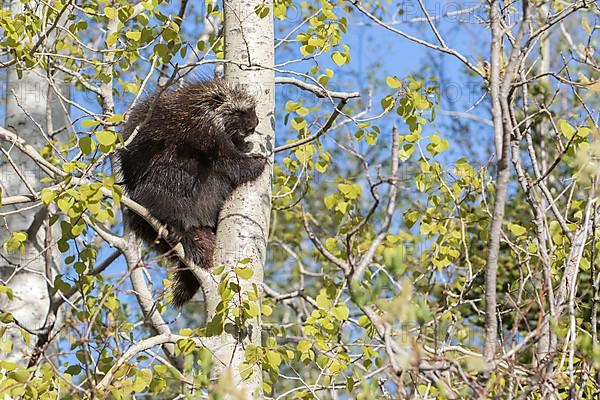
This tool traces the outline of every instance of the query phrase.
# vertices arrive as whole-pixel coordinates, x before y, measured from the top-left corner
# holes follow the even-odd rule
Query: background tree
[[[9,205],[3,208],[0,238],[5,245],[0,256],[0,273],[5,283],[5,295],[0,298],[0,307],[8,319],[15,319],[19,324],[4,331],[2,350],[5,358],[27,367],[28,357],[33,351],[37,340],[46,340],[52,333],[46,327],[47,320],[57,318],[49,309],[51,292],[49,283],[59,270],[60,260],[52,239],[57,230],[49,226],[48,208],[38,205],[23,208]],[[60,145],[65,138],[68,109],[57,101],[58,95],[69,97],[69,87],[62,83],[60,74],[40,68],[31,55],[25,55],[26,70],[14,62],[6,62],[6,79],[3,92],[5,96],[5,128],[14,133],[20,132],[20,137],[33,146],[40,148],[51,145]],[[19,151],[12,151],[12,143],[4,143],[1,150],[3,155],[1,190],[5,196],[22,194],[32,196],[43,187],[44,169]],[[45,20],[51,12],[34,3],[6,2],[7,9],[23,16],[20,22],[37,27],[37,32],[26,39],[32,48],[51,51],[52,42],[44,44],[42,35],[55,38],[54,27]],[[64,14],[69,8],[68,3],[53,16],[64,21]],[[17,39],[8,35],[7,42]]]

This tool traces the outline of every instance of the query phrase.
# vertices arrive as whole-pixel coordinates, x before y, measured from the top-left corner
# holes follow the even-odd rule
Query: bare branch
[[[333,91],[327,90],[316,85],[311,84],[307,83],[295,78],[285,77],[275,77],[275,84],[290,84],[298,87],[304,90],[311,92],[320,98],[336,98],[344,100],[348,100],[352,98],[356,98],[360,97],[360,92],[345,92]]]
[[[376,251],[379,246],[385,238],[390,228],[396,204],[396,199],[398,188],[397,181],[397,177],[399,165],[399,156],[398,154],[400,143],[397,127],[394,125],[392,134],[393,136],[391,154],[390,183],[388,194],[388,200],[383,224],[377,235],[373,240],[367,251],[362,257],[353,274],[352,280],[361,281],[365,271],[372,261]]]
[[[273,152],[275,153],[291,149],[312,142],[316,140],[327,132],[333,125],[336,119],[339,115],[341,111],[344,107],[348,99],[342,99],[335,108],[324,125],[314,134],[302,139],[295,142],[276,147]]]
[[[398,29],[386,24],[362,6],[359,0],[346,0],[354,5],[354,7],[378,25],[409,40],[434,50],[454,56],[471,70],[481,77],[485,78],[484,73],[477,68],[477,67],[467,60],[465,56],[457,51],[446,46],[442,42],[442,46],[435,45],[422,39],[410,35]]]

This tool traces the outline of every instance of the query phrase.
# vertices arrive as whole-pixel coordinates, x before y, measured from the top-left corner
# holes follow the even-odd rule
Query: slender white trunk
[[[45,211],[41,206],[17,212],[18,206],[3,207],[3,213],[16,211],[2,218],[0,233],[0,242],[4,242],[11,232],[24,231],[28,233],[28,240],[23,254],[16,252],[7,253],[0,249],[0,276],[2,283],[13,290],[14,298],[11,302],[6,296],[0,297],[0,309],[5,312],[11,312],[16,321],[28,330],[37,330],[44,326],[49,308],[48,284],[52,282],[60,257],[55,247],[58,232],[54,228],[51,238],[51,265],[47,265],[45,252],[47,231],[44,227]],[[6,113],[5,126],[38,150],[48,143],[39,128],[47,132],[48,128],[61,129],[65,122],[64,113],[56,99],[52,88],[48,84],[45,71],[37,70],[23,72],[22,78],[18,79],[15,68],[10,68],[7,72]],[[23,178],[34,191],[39,191],[42,186],[39,180],[46,175],[34,162],[8,143],[3,143],[1,147],[9,153],[10,159],[3,153],[0,168],[3,196],[30,194]],[[2,339],[13,341],[12,351],[7,355],[7,359],[24,364],[36,343],[35,335],[31,337],[29,344],[25,344],[19,329],[10,329]],[[68,88],[58,87],[66,92]]]
[[[10,301],[7,296],[0,296],[0,310],[11,313],[16,321],[26,330],[35,332],[45,326],[50,305],[49,286],[57,269],[60,256],[56,249],[57,231],[50,235],[50,257],[46,259],[46,239],[47,231],[45,227],[46,212],[42,206],[16,211],[25,208],[21,205],[2,207],[2,213],[16,212],[0,218],[0,243],[4,243],[11,232],[24,231],[29,234],[24,253],[18,252],[6,253],[2,247],[0,251],[0,283],[11,288],[15,297]],[[5,127],[27,141],[33,148],[40,149],[48,143],[47,136],[66,127],[65,111],[49,82],[46,71],[38,68],[22,71],[22,77],[18,75],[16,67],[12,66],[7,69]],[[0,143],[8,156],[4,152],[0,154],[0,182],[3,197],[22,194],[31,194],[30,190],[39,191],[43,185],[39,182],[45,175],[38,165],[9,143]],[[10,360],[25,366],[38,341],[36,335],[31,335],[27,344],[23,339],[22,331],[12,325],[3,336],[1,340],[13,342],[6,354],[1,354],[2,359]],[[55,88],[68,97],[69,88],[57,81]],[[23,4],[13,1],[11,10],[16,11],[22,9]]]
[[[274,73],[272,69],[274,60],[274,44],[272,2],[260,0],[224,0],[225,21],[224,25],[225,59],[231,62],[225,65],[225,79],[242,85],[256,97],[259,123],[254,140],[254,152],[272,156],[274,141]],[[271,162],[260,178],[236,190],[221,212],[218,226],[215,265],[234,269],[242,259],[251,260],[243,267],[250,267],[254,272],[250,280],[240,280],[242,294],[252,292],[254,283],[259,289],[259,301],[262,294],[263,269],[265,260],[271,202]],[[260,315],[233,331],[229,330],[217,339],[212,350],[215,359],[214,376],[222,376],[229,372],[236,389],[246,391],[245,398],[262,398],[262,379],[260,367],[254,364],[252,376],[243,381],[239,368],[245,360],[244,350],[250,344],[261,345]],[[216,283],[204,279],[203,284],[209,321],[215,314],[215,310],[221,298],[217,291]],[[259,7],[268,7],[270,13],[262,19],[254,11]]]
[[[541,362],[548,356],[552,357],[556,346],[556,335],[550,330],[550,319],[555,317],[551,313],[552,308],[551,304],[555,301],[552,286],[552,278],[549,271],[545,271],[546,275],[545,281],[547,286],[545,289],[548,294],[547,299],[548,308],[547,312],[550,314],[550,318],[544,316],[542,318],[542,322],[540,336],[537,347],[537,362]],[[550,43],[548,35],[542,35],[540,42],[540,52],[541,60],[539,73],[544,74],[550,72]],[[543,119],[540,124],[540,135],[542,139],[540,142],[540,148],[545,149],[545,141],[551,137],[549,124],[547,119]],[[539,81],[544,85],[544,90],[549,90],[550,86],[550,81],[546,76]],[[547,171],[546,152],[542,150],[542,171]],[[551,373],[553,367],[552,362],[546,362],[546,372]],[[542,15],[547,14],[547,6],[542,4]],[[547,202],[542,197],[541,202],[546,210]],[[544,239],[540,234],[540,241]],[[547,310],[542,310],[543,314]],[[543,248],[546,248],[545,243]]]
[[[13,290],[14,298],[11,302],[6,296],[0,297],[0,307],[3,312],[11,312],[16,320],[27,329],[33,330],[42,328],[49,308],[49,300],[45,276],[45,261],[38,249],[44,245],[44,229],[30,230],[34,217],[41,208],[36,208],[7,216],[2,222],[0,233],[0,240],[3,244],[12,231],[29,231],[29,237],[24,254],[18,252],[6,253],[1,249],[0,268],[2,283]],[[43,147],[43,139],[34,123],[20,107],[19,103],[37,123],[44,124],[46,105],[46,95],[42,93],[47,90],[45,78],[32,72],[26,72],[22,80],[18,80],[15,69],[11,68],[7,75],[6,119],[5,126],[37,148]],[[29,185],[36,191],[40,189],[39,179],[43,176],[43,172],[29,159],[23,153],[13,149],[9,154],[17,170],[9,163],[6,155],[2,154],[1,181],[3,196],[8,196],[29,193],[21,178],[25,178]],[[12,351],[2,357],[24,365],[35,344],[35,336],[27,345],[23,340],[19,329],[9,329],[2,339],[12,341]],[[18,207],[4,207],[3,212],[14,210]],[[10,145],[4,142],[1,147],[7,151]]]

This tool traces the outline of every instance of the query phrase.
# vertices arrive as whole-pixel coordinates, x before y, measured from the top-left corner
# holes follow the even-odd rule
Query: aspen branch
[[[285,77],[275,77],[275,84],[288,84],[293,85],[301,89],[311,92],[319,98],[336,98],[344,100],[361,97],[359,92],[349,92],[331,91],[316,85],[311,84],[307,83],[295,78]]]
[[[411,41],[431,49],[454,56],[471,70],[478,75],[485,78],[485,74],[469,61],[468,61],[466,57],[457,51],[446,46],[442,39],[442,45],[436,45],[424,40],[408,34],[387,24],[378,18],[364,7],[359,0],[346,0],[349,2],[358,10],[367,17],[378,25]]]
[[[387,195],[388,199],[384,220],[381,228],[357,266],[354,272],[352,280],[361,281],[365,271],[372,261],[377,249],[385,238],[390,228],[396,204],[396,199],[398,190],[397,179],[399,164],[399,158],[398,154],[400,143],[397,127],[394,125],[392,133],[393,137],[392,142],[389,190]],[[367,219],[362,220],[366,223]],[[353,232],[358,231],[353,229]]]
[[[210,343],[212,338],[204,338],[192,337],[170,334],[161,334],[156,336],[145,339],[131,345],[127,350],[116,362],[109,370],[96,387],[96,389],[101,390],[105,389],[110,385],[117,370],[126,363],[138,354],[159,345],[163,345],[168,343],[173,344],[180,340],[192,340],[197,347],[211,348]]]
[[[332,126],[347,102],[347,99],[342,99],[335,108],[324,125],[315,133],[307,137],[292,143],[287,144],[279,146],[274,149],[274,153],[283,151],[298,147],[316,140],[328,132],[328,131]]]

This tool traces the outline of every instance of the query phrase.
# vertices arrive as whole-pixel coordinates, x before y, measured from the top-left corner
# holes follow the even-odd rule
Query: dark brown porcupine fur
[[[168,228],[170,243],[181,242],[186,253],[199,267],[211,268],[218,215],[225,201],[236,187],[257,178],[264,169],[267,160],[261,156],[247,154],[246,137],[253,133],[258,123],[254,99],[242,88],[217,79],[186,84],[176,89],[165,91],[155,103],[149,121],[139,127],[138,132],[129,144],[117,154],[122,182],[127,195],[148,209],[151,214]],[[199,283],[191,271],[179,261],[175,270],[172,291],[173,303],[179,307],[189,301],[199,289]],[[129,138],[137,126],[143,123],[153,102],[154,95],[134,107],[123,129],[124,140]],[[155,243],[158,233],[142,218],[128,210],[125,215],[126,221],[136,234],[149,244]],[[165,241],[159,241],[155,248],[163,254],[172,249]]]

